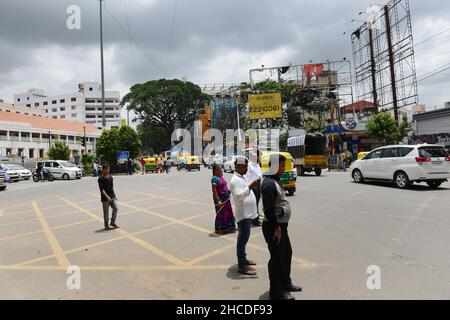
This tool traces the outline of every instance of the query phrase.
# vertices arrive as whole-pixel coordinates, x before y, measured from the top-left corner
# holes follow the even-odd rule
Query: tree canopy
[[[49,148],[48,153],[47,153],[50,159],[55,160],[69,160],[70,155],[70,151],[69,147],[66,143],[61,141],[57,141]]]
[[[137,119],[146,125],[143,129],[153,128],[158,127],[164,130],[170,142],[170,137],[173,131],[178,128],[184,128],[193,123],[200,109],[210,101],[210,97],[202,92],[200,87],[188,81],[159,79],[161,80],[154,80],[132,86],[129,93],[122,99],[121,106],[126,106],[128,110],[133,110],[138,115]]]
[[[104,130],[100,138],[97,142],[95,151],[98,159],[99,157],[103,161],[108,163],[111,165],[116,165],[117,163],[116,156],[117,152],[128,151],[130,152],[130,158],[135,158],[139,156],[141,147],[141,142],[138,135],[135,130],[127,126],[124,126],[119,129],[115,128],[108,130]]]
[[[395,118],[388,112],[382,112],[372,116],[369,120],[367,126],[367,131],[368,135],[380,141],[383,145],[397,144],[403,140],[412,130],[412,124],[408,120],[406,112],[402,116],[402,120],[400,124],[396,122]]]

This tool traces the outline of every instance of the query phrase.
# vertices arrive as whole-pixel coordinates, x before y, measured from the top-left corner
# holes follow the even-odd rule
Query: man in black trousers
[[[291,214],[291,208],[289,203],[286,198],[285,192],[279,183],[280,178],[285,170],[285,166],[286,158],[279,154],[272,154],[270,158],[269,169],[269,175],[265,176],[261,185],[261,193],[265,218],[262,227],[265,240],[268,245],[270,253],[270,259],[268,265],[268,269],[270,281],[270,300],[292,300],[296,299],[289,292],[298,292],[302,291],[302,287],[293,285],[290,276],[291,270],[292,250],[290,240],[288,234],[288,224]]]

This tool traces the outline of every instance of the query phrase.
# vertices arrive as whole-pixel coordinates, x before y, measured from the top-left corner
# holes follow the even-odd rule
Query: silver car
[[[32,175],[31,171],[27,169],[22,166],[15,164],[7,164],[6,166],[12,170],[14,170],[18,172],[21,180],[28,180],[30,179]]]

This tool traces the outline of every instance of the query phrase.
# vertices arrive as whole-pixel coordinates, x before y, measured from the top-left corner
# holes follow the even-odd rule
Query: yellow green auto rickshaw
[[[186,157],[186,162],[185,166],[188,171],[195,170],[201,171],[200,170],[201,163],[198,156],[188,156],[190,157]]]
[[[270,156],[273,154],[278,154],[283,156],[286,158],[285,171],[280,178],[280,184],[284,190],[288,192],[291,197],[296,191],[296,187],[297,173],[294,167],[294,160],[290,153],[284,152],[265,152],[261,157],[261,168],[264,176],[269,173],[269,166]]]
[[[156,158],[146,158],[145,161],[145,168],[146,172],[152,172],[152,173],[156,172],[157,168],[156,162]]]
[[[358,160],[359,160],[366,156],[369,152],[362,152],[358,153]]]

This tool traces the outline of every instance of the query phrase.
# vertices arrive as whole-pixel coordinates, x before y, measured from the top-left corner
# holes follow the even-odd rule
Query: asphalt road
[[[62,181],[35,183],[30,181],[9,185],[7,191],[0,194],[0,299],[267,299],[268,281],[267,269],[268,253],[260,228],[254,228],[248,250],[249,258],[258,262],[258,277],[244,277],[237,273],[235,251],[236,235],[213,237],[214,215],[210,187],[211,172],[203,168],[201,172],[172,172],[167,174],[115,176],[115,187],[119,202],[119,230],[104,232],[101,207],[96,179],[88,177],[78,181]],[[348,173],[326,172],[321,177],[309,176],[298,178],[298,194],[289,198],[294,212],[289,228],[294,253],[292,276],[295,283],[303,285],[305,292],[296,294],[297,299],[450,299],[450,197],[449,183],[438,190],[430,190],[425,186],[415,186],[409,190],[399,190],[387,184],[372,184],[358,185],[352,182]],[[67,266],[79,266],[81,271],[80,289],[68,290]],[[380,273],[380,289],[368,290],[368,266],[378,266]]]

